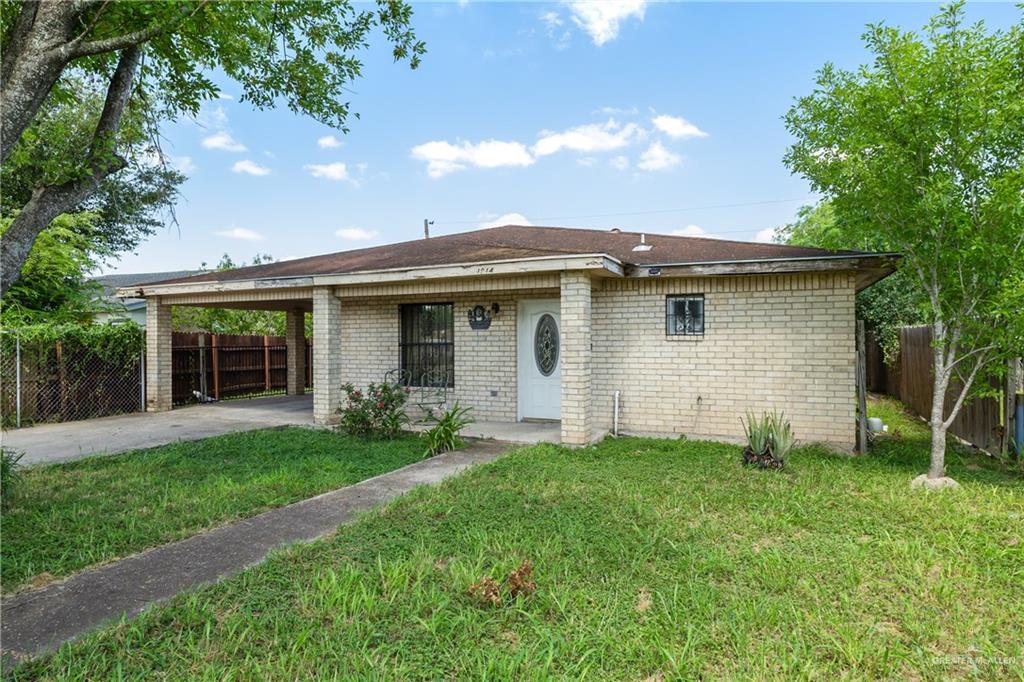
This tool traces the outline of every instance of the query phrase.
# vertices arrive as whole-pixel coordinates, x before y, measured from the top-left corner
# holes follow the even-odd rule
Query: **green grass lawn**
[[[195,534],[202,530],[353,483],[416,461],[422,457],[423,441],[412,437],[389,441],[366,441],[327,431],[298,428],[283,428],[240,433],[109,456],[92,457],[74,462],[24,469],[23,480],[9,509],[4,510],[0,524],[0,574],[5,592],[31,582],[39,584],[95,564]]]
[[[908,482],[926,468],[927,433],[888,402],[878,406],[895,430],[866,458],[847,458],[809,447],[795,453],[782,473],[745,470],[738,447],[706,442],[620,438],[578,451],[543,445],[524,449],[434,488],[419,489],[324,540],[275,553],[267,562],[231,579],[184,595],[15,670],[15,678],[304,679],[523,679],[580,678],[621,680],[842,678],[939,679],[973,674],[965,662],[972,656],[980,678],[1024,676],[1021,617],[1024,612],[1024,480],[976,457],[951,453],[949,470],[963,488],[939,492],[911,490]],[[493,605],[470,596],[469,586],[489,575],[500,582],[525,559],[533,563],[536,592]]]

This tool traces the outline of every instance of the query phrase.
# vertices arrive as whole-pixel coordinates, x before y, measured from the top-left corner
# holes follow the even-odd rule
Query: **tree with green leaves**
[[[172,325],[175,330],[190,332],[199,331],[220,334],[259,335],[285,335],[286,317],[285,312],[277,311],[185,306],[172,306]],[[275,262],[274,258],[268,254],[256,254],[251,263],[235,262],[226,252],[213,269],[219,271],[228,270],[249,265],[258,265]],[[307,319],[307,335],[311,335],[311,315]],[[209,266],[205,262],[200,265],[199,270],[207,270]]]
[[[911,276],[903,268],[857,294],[856,303],[857,318],[865,321],[866,328],[878,342],[887,361],[894,361],[899,350],[899,331],[901,327],[922,324],[926,321],[923,312],[925,299]],[[774,238],[777,243],[843,250],[848,249],[881,252],[891,252],[897,248],[887,240],[885,231],[862,234],[847,229],[838,220],[831,203],[827,200],[813,206],[804,206],[799,209],[796,220],[777,231]]]
[[[89,322],[95,313],[106,309],[101,300],[102,288],[88,279],[88,273],[97,266],[97,254],[104,255],[102,243],[92,237],[98,222],[98,216],[88,210],[58,216],[47,230],[39,235],[23,268],[22,275],[4,295],[0,323],[5,327],[22,327],[26,325],[74,323]],[[0,236],[5,233],[12,219],[0,217]]]
[[[947,431],[977,381],[1024,347],[1024,311],[1012,303],[1020,299],[1019,274],[1024,264],[1024,19],[1007,30],[988,32],[982,23],[966,24],[962,2],[943,8],[920,35],[877,24],[869,26],[864,38],[874,62],[851,72],[828,64],[818,73],[815,92],[798,100],[786,116],[786,126],[795,138],[785,162],[827,198],[851,244],[869,243],[876,238],[904,254],[902,267],[925,302],[923,314],[933,333],[933,401],[930,417],[932,439],[927,481],[936,485],[943,478]],[[960,388],[948,409],[944,398],[955,377]]]
[[[106,0],[0,0],[0,161],[4,164],[18,151],[50,99],[68,100],[73,78],[103,83],[103,102],[84,147],[62,150],[12,220],[0,244],[0,295],[7,291],[17,278],[39,233],[61,214],[71,212],[94,195],[100,183],[130,165],[124,151],[156,137],[159,121],[197,113],[202,102],[219,95],[210,73],[218,70],[240,85],[242,100],[264,109],[283,101],[290,109],[345,131],[350,109],[344,90],[361,72],[360,52],[367,47],[372,31],[379,27],[391,44],[394,57],[416,67],[425,49],[411,28],[411,8],[402,0],[378,0],[375,7],[358,7],[348,0],[253,0],[245,2],[215,2],[200,0],[113,2]]]

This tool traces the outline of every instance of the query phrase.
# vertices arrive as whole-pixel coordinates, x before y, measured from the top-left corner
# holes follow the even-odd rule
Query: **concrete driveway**
[[[129,450],[152,447],[178,441],[194,440],[234,432],[286,425],[309,425],[313,423],[311,394],[304,396],[280,396],[215,403],[185,407],[162,413],[138,413],[88,420],[36,426],[2,432],[2,445],[24,453],[22,463],[27,465],[65,461],[97,454],[113,454]]]

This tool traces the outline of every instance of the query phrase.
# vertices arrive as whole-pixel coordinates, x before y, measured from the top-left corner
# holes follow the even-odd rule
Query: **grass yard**
[[[0,550],[0,575],[5,593],[28,583],[40,584],[90,566],[195,534],[200,531],[384,473],[422,458],[423,442],[413,437],[387,441],[367,441],[328,431],[292,427],[239,433],[108,456],[93,457],[68,463],[24,469],[21,485],[2,519]]]
[[[16,679],[196,678],[207,679],[523,679],[580,678],[621,680],[842,678],[937,679],[973,674],[994,678],[1024,676],[1021,616],[1024,612],[1024,480],[973,456],[950,453],[950,474],[962,483],[960,491],[911,491],[909,481],[926,468],[927,432],[890,403],[878,403],[894,431],[866,458],[853,459],[810,447],[794,453],[783,472],[744,470],[738,447],[708,442],[623,439],[576,451],[550,446],[529,447],[435,488],[419,489],[323,541],[286,550],[231,580],[193,592],[15,669]],[[471,585],[490,575],[499,583],[524,560],[532,561],[536,592],[512,599],[505,590],[498,606],[469,594]]]

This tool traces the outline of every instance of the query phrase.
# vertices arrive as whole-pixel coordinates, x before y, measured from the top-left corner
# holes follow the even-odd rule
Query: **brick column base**
[[[592,438],[591,349],[591,280],[586,272],[574,271],[561,273],[561,294],[560,298],[561,328],[560,333],[562,362],[561,371],[561,443],[568,445],[584,445],[590,443]]]
[[[316,287],[313,293],[313,346],[314,422],[318,424],[336,423],[338,416],[335,412],[341,403],[342,367],[341,326],[341,303],[330,287]]]

